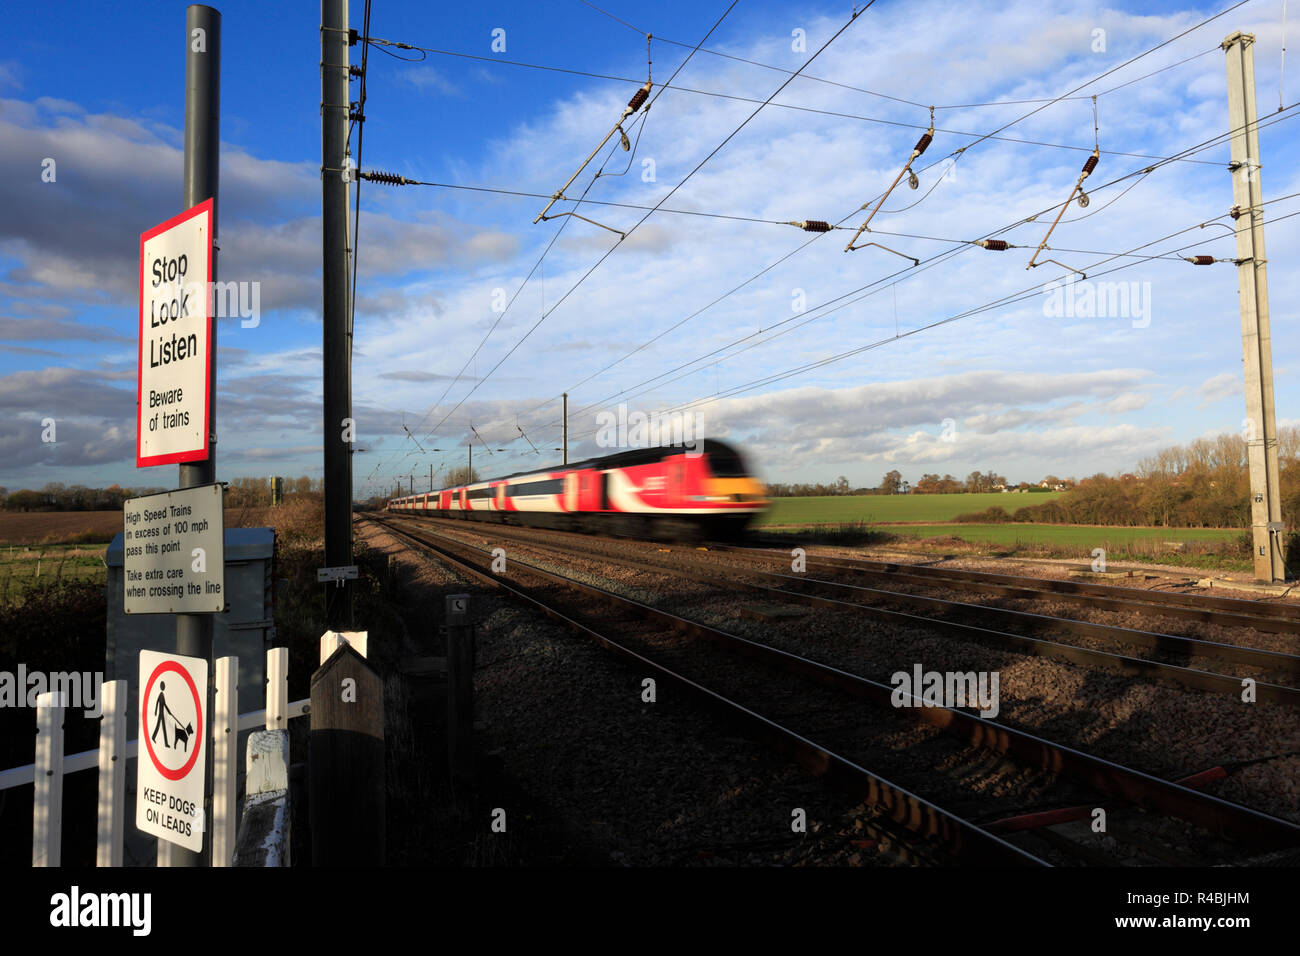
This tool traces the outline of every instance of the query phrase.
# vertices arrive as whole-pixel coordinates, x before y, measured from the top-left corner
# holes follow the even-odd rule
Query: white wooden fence
[[[138,758],[138,738],[128,742],[128,688],[125,679],[103,683],[101,697],[103,715],[98,749],[65,756],[63,729],[66,707],[58,694],[49,691],[37,699],[37,737],[34,763],[0,772],[0,791],[34,783],[32,866],[60,866],[63,775],[97,767],[99,773],[98,802],[97,867],[122,866],[125,831],[125,796],[126,762]],[[288,720],[308,714],[310,699],[288,702],[288,648],[273,648],[267,654],[266,708],[238,714],[238,658],[226,657],[216,660],[214,706],[212,721],[213,788],[211,832],[212,866],[231,866],[236,840],[236,783],[238,764],[238,732],[262,726],[269,730],[287,730]],[[159,841],[159,866],[168,864],[170,844]]]

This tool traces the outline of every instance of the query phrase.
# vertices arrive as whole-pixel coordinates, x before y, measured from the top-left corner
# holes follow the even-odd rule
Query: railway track
[[[849,570],[868,576],[933,587],[938,586],[1005,595],[1016,598],[1069,602],[1097,609],[1136,613],[1144,616],[1172,618],[1284,634],[1300,634],[1300,605],[1295,605],[1209,595],[1116,586],[1084,582],[1032,578],[1000,573],[883,561],[852,557],[808,554],[808,566]],[[749,546],[718,543],[709,545],[713,550],[752,553],[767,553],[775,558],[789,555],[789,546],[779,547],[770,541]]]
[[[1206,858],[1230,859],[1241,852],[1237,842],[1260,850],[1300,844],[1300,826],[950,707],[928,706],[897,708],[890,704],[895,688],[640,602],[515,557],[510,562],[509,580],[490,571],[490,554],[452,535],[434,532],[417,521],[376,520],[400,540],[534,606],[640,666],[718,707],[813,770],[826,775],[881,808],[888,818],[920,835],[923,846],[940,842],[955,859],[983,862],[1042,863],[1043,857],[919,795],[914,782],[933,778],[936,765],[960,768],[968,776],[988,753],[1014,766],[985,771],[986,781],[1010,773],[1040,806],[1140,807],[1200,835],[1179,837],[1197,844]],[[888,752],[861,748],[860,739],[894,732],[867,728],[858,717],[870,713],[869,722],[905,722],[925,727],[921,770],[893,760],[888,778],[863,766]],[[1023,805],[994,809],[981,799],[978,808],[992,820],[1023,819]],[[766,672],[761,684],[735,667],[737,654]],[[497,537],[498,527],[460,526],[465,533]],[[1083,849],[1072,856],[1097,863],[1096,851]],[[555,598],[557,585],[569,597],[567,602]],[[542,587],[523,583],[520,578],[544,582]]]
[[[1242,693],[1244,678],[1252,679],[1257,700],[1300,708],[1300,689],[1292,684],[1300,674],[1300,656],[1257,648],[949,600],[752,567],[725,568],[704,562],[693,549],[671,549],[671,557],[654,561],[655,546],[639,546],[640,556],[617,555],[620,564],[655,573],[740,588],[765,598],[837,609],[890,623],[916,625],[952,637],[1032,655],[1236,697]],[[569,532],[546,532],[577,553],[609,558],[609,546],[637,547],[636,542],[612,541]],[[476,529],[497,539],[535,545],[539,539],[535,530],[498,525],[482,525],[451,521],[447,527]],[[1187,665],[1207,659],[1240,665],[1236,674],[1225,674]],[[1109,644],[1110,650],[1060,642],[1059,635]],[[723,553],[749,558],[748,549],[722,548]],[[1133,647],[1147,656],[1116,652],[1115,647]],[[764,556],[789,562],[788,554],[764,552]],[[404,520],[443,522],[448,519],[408,518]],[[737,575],[760,578],[770,583],[761,584]]]

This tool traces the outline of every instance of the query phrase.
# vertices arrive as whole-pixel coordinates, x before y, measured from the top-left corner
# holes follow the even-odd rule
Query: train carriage
[[[677,539],[718,538],[738,535],[767,505],[762,485],[750,475],[740,453],[723,442],[707,439],[692,445],[672,445],[635,449],[542,471],[523,472],[425,494],[394,499],[387,504],[390,510],[572,530]]]

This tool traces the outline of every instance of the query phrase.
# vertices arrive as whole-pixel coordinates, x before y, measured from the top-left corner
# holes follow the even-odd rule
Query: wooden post
[[[455,594],[446,596],[447,668],[448,679],[447,692],[448,745],[449,772],[454,785],[472,780],[474,770],[473,733],[473,711],[474,634],[470,623],[469,594]]]
[[[58,867],[61,862],[61,819],[62,815],[65,701],[61,693],[45,692],[37,697],[37,732],[34,775],[33,830],[32,867]]]
[[[102,684],[102,718],[98,754],[98,821],[96,865],[100,867],[119,867],[123,866],[126,753],[126,731],[128,723],[128,686],[126,680],[114,680]]]
[[[214,711],[211,722],[213,755],[213,787],[211,833],[212,867],[227,867],[231,865],[237,836],[236,823],[236,787],[238,764],[238,659],[232,655],[218,660],[215,667],[215,688]]]
[[[354,648],[343,643],[312,676],[309,751],[309,809],[313,866],[375,866],[385,864],[386,800],[383,681]]]
[[[267,653],[266,730],[287,730],[288,710],[288,647],[271,648]]]

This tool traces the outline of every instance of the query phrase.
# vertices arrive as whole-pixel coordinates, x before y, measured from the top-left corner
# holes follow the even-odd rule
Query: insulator
[[[801,228],[805,231],[823,233],[831,231],[833,227],[827,221],[811,220],[801,222]]]
[[[628,109],[634,112],[640,108],[645,102],[649,94],[647,88],[643,87],[638,89],[628,104]]]
[[[349,66],[349,75],[351,76],[360,77],[362,74],[362,70],[360,66],[354,64]]]
[[[1192,257],[1187,257],[1187,260],[1194,265],[1209,265],[1214,264],[1216,260],[1211,255],[1199,255]]]
[[[358,31],[354,29],[348,29],[348,46],[351,47],[356,45],[359,39]]]
[[[376,170],[371,171],[359,174],[359,178],[374,182],[391,185],[403,185],[407,183],[406,179],[399,175]]]
[[[921,155],[928,147],[932,141],[933,137],[932,133],[927,132],[920,137],[914,149],[914,151],[917,156]]]
[[[1088,157],[1083,166],[1083,175],[1086,176],[1091,174],[1095,169],[1099,160],[1099,156],[1094,153]]]
[[[1241,206],[1234,206],[1230,211],[1229,215],[1235,220],[1239,218],[1242,214]]]
[[[1004,240],[992,239],[981,240],[974,243],[990,251],[1006,251],[1009,247],[1008,242]]]

